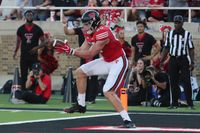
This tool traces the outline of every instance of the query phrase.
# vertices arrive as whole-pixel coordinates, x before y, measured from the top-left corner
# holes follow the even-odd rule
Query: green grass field
[[[71,104],[69,103],[63,103],[62,101],[62,97],[64,96],[57,95],[53,95],[49,102],[46,104],[38,104],[40,105],[34,104],[12,104],[9,100],[9,95],[5,94],[0,94],[0,109],[1,107],[0,114],[0,123],[9,122],[21,121],[30,120],[46,119],[55,118],[64,118],[69,117],[90,115],[103,114],[108,113],[108,111],[113,111],[114,113],[114,110],[111,104],[107,102],[107,100],[103,97],[98,97],[96,104],[91,104],[87,105],[88,112],[84,114],[77,113],[71,114],[67,114],[62,112],[63,108],[71,106]],[[128,109],[131,112],[136,112],[140,111],[145,112],[187,112],[200,113],[200,102],[195,101],[195,106],[196,110],[190,110],[186,107],[180,108],[174,110],[170,110],[165,107],[154,107],[134,106],[129,106]],[[6,110],[8,109],[14,109],[12,110]],[[29,110],[24,110],[25,109],[31,109]],[[19,110],[22,109],[24,109],[23,110]],[[42,110],[44,111],[39,111]]]

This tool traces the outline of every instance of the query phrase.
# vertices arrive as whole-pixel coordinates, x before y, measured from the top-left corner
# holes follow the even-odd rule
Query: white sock
[[[131,120],[126,110],[124,110],[120,112],[120,114],[123,120],[126,120],[131,121]]]
[[[85,96],[86,94],[85,93],[81,94],[79,92],[77,100],[79,105],[84,106],[85,106]]]

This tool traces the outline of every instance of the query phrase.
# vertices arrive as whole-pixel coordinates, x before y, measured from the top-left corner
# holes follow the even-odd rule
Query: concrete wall
[[[19,57],[20,53],[18,53],[18,57],[17,60],[13,60],[12,56],[16,41],[16,31],[18,27],[24,23],[23,21],[0,21],[0,71],[0,75],[12,75],[16,66],[19,66]],[[78,45],[77,37],[76,35],[66,36],[64,35],[62,23],[60,22],[36,22],[37,24],[41,26],[44,31],[47,31],[52,33],[56,38],[63,39],[68,39],[68,40],[72,47],[77,47]],[[200,66],[199,68],[200,60],[200,53],[197,51],[200,51],[200,37],[199,33],[200,29],[199,24],[195,24],[185,23],[184,28],[192,33],[194,41],[195,46],[196,58],[196,67],[194,72],[198,77],[200,80]],[[61,55],[60,55],[58,61],[59,59],[59,68],[52,74],[55,76],[65,75],[67,68],[71,66],[71,67],[76,68],[79,66],[79,58],[71,56]],[[130,42],[130,38],[134,35],[136,34],[136,30],[135,23],[133,22],[128,22],[126,23],[125,24],[126,36],[126,40]],[[147,25],[149,26],[149,28],[148,32],[153,35],[157,38],[161,38],[161,34],[159,31],[160,25],[163,25],[159,23],[151,23]],[[173,23],[168,23],[169,26],[170,24],[173,28]]]

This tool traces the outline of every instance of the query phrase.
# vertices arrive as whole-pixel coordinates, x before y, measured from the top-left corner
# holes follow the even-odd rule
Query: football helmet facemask
[[[93,10],[88,10],[90,11],[87,11],[82,15],[81,20],[83,24],[87,24],[90,26],[86,29],[83,29],[83,31],[84,31],[88,34],[92,34],[94,31],[100,24],[101,23],[99,13],[97,11]],[[84,25],[83,28],[85,28]]]

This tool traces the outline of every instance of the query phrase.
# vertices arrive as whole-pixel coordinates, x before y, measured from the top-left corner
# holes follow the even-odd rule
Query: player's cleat
[[[122,124],[122,128],[136,128],[136,125],[131,121],[125,120],[123,126]]]
[[[65,108],[64,111],[64,112],[69,113],[79,112],[80,113],[85,113],[86,111],[86,106],[83,107],[83,106],[76,104],[75,105],[69,108]]]

